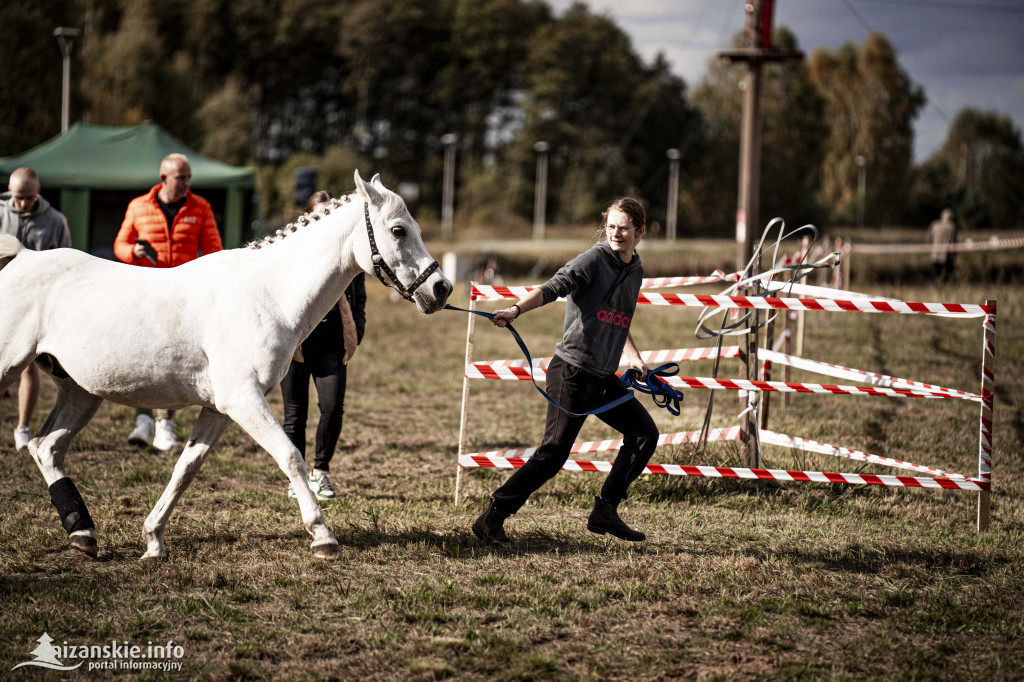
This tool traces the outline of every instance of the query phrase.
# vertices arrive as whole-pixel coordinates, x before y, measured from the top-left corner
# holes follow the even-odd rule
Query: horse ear
[[[372,179],[370,184],[379,189],[384,189],[383,183],[380,179],[379,173],[374,175]]]
[[[367,184],[361,177],[357,168],[354,174],[354,178],[356,187],[359,192],[367,202],[379,207],[383,202],[383,197],[372,184]],[[373,179],[379,182],[379,175],[375,175]]]

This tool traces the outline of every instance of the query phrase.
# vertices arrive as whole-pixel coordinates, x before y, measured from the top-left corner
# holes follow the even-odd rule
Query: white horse
[[[202,409],[167,486],[143,525],[147,549],[141,559],[164,559],[167,555],[163,536],[170,513],[231,419],[274,458],[296,491],[303,524],[312,537],[311,549],[317,557],[336,558],[338,545],[306,483],[306,465],[268,405],[265,395],[283,379],[294,351],[338,300],[359,270],[375,274],[428,314],[441,309],[453,289],[423,245],[419,227],[398,195],[384,187],[377,176],[367,183],[355,172],[356,191],[246,248],[217,252],[172,269],[151,269],[107,261],[68,248],[41,252],[23,249],[14,237],[0,235],[0,390],[11,384],[33,360],[52,376],[57,387],[57,401],[29,448],[46,482],[72,546],[94,557],[98,554],[95,530],[84,501],[64,470],[65,455],[74,435],[88,423],[104,399],[135,407],[175,409],[198,404]]]

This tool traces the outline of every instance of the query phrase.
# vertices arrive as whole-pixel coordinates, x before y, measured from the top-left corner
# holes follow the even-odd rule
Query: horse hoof
[[[94,559],[98,557],[98,546],[95,538],[84,536],[74,536],[69,538],[69,543],[71,547],[84,553]]]
[[[140,563],[153,566],[167,562],[168,560],[167,556],[144,555],[139,559]]]
[[[311,547],[313,553],[316,558],[333,561],[338,559],[339,555],[338,544],[322,544]]]

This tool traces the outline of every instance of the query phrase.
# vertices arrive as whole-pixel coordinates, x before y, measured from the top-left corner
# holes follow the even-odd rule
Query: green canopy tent
[[[231,166],[196,153],[156,124],[121,127],[77,123],[66,132],[20,155],[0,158],[0,176],[6,178],[16,168],[26,166],[36,171],[42,184],[42,194],[66,215],[71,230],[73,247],[112,259],[112,246],[129,201],[159,183],[159,163],[169,153],[183,153],[189,157],[193,175],[192,191],[210,201],[226,248],[236,247],[254,235],[260,218],[255,193],[255,172],[252,168]]]

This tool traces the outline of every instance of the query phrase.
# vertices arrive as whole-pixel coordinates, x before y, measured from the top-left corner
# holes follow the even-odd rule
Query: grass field
[[[1024,406],[1022,299],[1018,281],[957,283],[941,290],[928,283],[872,282],[871,265],[862,259],[854,279],[859,290],[914,301],[998,302],[994,470],[991,530],[974,532],[978,493],[794,483],[774,487],[717,479],[647,476],[638,480],[621,514],[650,538],[634,545],[587,533],[585,523],[601,474],[561,472],[506,524],[514,543],[506,549],[480,546],[468,528],[506,472],[468,468],[463,473],[463,503],[453,506],[466,316],[446,311],[426,318],[370,281],[367,336],[351,365],[344,431],[332,468],[338,500],[320,503],[342,549],[339,562],[315,561],[283,474],[236,426],[228,430],[170,520],[167,563],[142,565],[142,523],[170,476],[174,458],[125,444],[134,411],[108,403],[76,440],[67,468],[91,507],[101,546],[96,562],[70,549],[34,463],[10,448],[16,401],[7,397],[0,409],[0,679],[95,679],[124,673],[87,669],[91,659],[67,655],[61,663],[83,666],[67,673],[24,667],[45,631],[57,645],[180,645],[180,672],[141,672],[142,679],[710,679],[1024,679],[1020,645],[1024,637]],[[784,412],[775,395],[770,429],[968,475],[977,473],[978,405],[961,401],[795,395]],[[976,392],[980,387],[981,322],[900,315],[808,314],[806,357]],[[469,451],[534,446],[541,437],[544,401],[527,382],[475,382],[470,389]],[[697,311],[644,306],[635,317],[633,335],[643,349],[693,347]],[[896,474],[883,467],[768,447],[764,459],[768,468]],[[660,448],[654,462],[744,466],[739,445]],[[561,329],[562,308],[555,304],[516,323],[536,356],[549,355]],[[650,407],[663,432],[698,429],[710,394],[691,389],[679,418]],[[480,323],[474,359],[515,359],[519,353],[508,333]],[[712,425],[731,426],[742,407],[735,395],[717,392]],[[587,440],[614,435],[593,419],[580,437]],[[196,414],[194,407],[179,414],[179,438],[184,438]],[[684,374],[710,376],[709,363],[689,363]],[[725,361],[719,376],[741,377],[739,364]],[[53,395],[47,379],[36,426]],[[794,371],[792,381],[825,381],[817,376]],[[960,264],[967,275],[980,269],[965,255]],[[466,305],[464,286],[452,302]],[[270,396],[280,414],[280,394]]]

